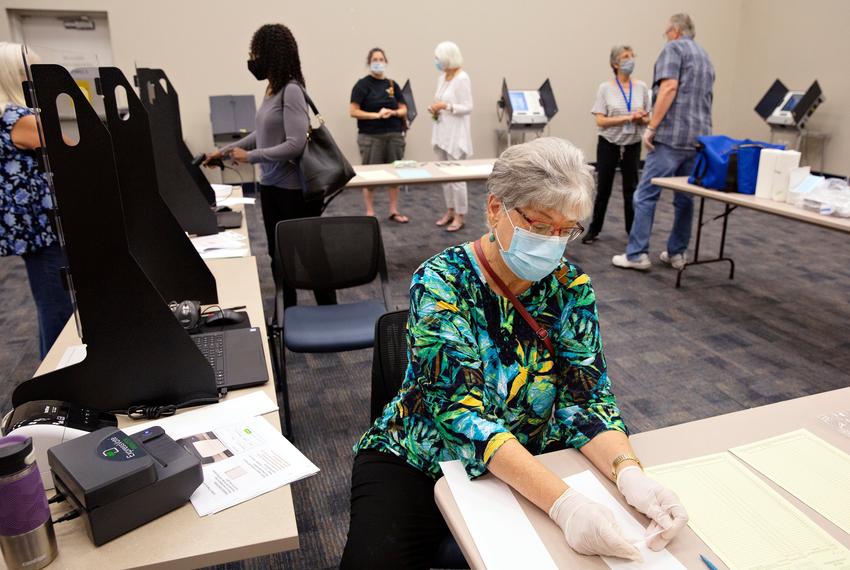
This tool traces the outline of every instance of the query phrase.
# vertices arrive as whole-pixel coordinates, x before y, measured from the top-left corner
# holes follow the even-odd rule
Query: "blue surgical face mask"
[[[434,62],[437,71],[442,72],[444,71],[443,67],[439,60],[435,59]]]
[[[386,63],[379,61],[374,61],[370,63],[370,68],[372,72],[379,75],[384,73],[386,68]]]
[[[560,263],[568,242],[567,238],[556,236],[541,236],[516,226],[511,219],[505,206],[502,204],[504,211],[515,230],[509,247],[506,251],[499,240],[498,244],[503,261],[516,276],[527,281],[539,281],[556,269]]]
[[[633,73],[635,66],[635,60],[632,58],[620,61],[619,68],[624,75],[629,76]]]

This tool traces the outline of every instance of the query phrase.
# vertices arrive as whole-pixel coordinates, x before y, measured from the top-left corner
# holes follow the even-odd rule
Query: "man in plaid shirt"
[[[642,140],[649,150],[640,182],[634,196],[634,220],[625,254],[613,256],[612,262],[615,266],[646,271],[651,267],[648,251],[656,205],[662,189],[650,183],[652,178],[690,175],[695,161],[697,137],[712,134],[711,111],[715,75],[714,68],[705,50],[694,41],[695,27],[688,14],[675,14],[670,18],[665,34],[668,41],[655,63],[653,86],[653,113]],[[660,254],[661,261],[680,270],[686,264],[686,252],[690,239],[693,214],[693,200],[690,195],[675,192],[673,201],[675,212],[674,224],[667,242],[667,249]]]

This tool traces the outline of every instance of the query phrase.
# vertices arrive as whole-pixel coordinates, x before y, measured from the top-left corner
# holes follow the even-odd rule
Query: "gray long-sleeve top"
[[[284,88],[272,95],[265,97],[256,114],[256,130],[242,139],[224,147],[223,151],[238,147],[248,150],[248,159],[250,163],[260,165],[260,184],[290,189],[300,189],[301,185],[295,165],[292,161],[300,157],[306,144],[309,124],[308,108],[303,91],[297,82],[291,81]]]

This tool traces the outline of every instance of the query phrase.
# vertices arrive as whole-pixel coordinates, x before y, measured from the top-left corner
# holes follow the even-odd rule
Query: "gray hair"
[[[506,208],[527,207],[538,209],[554,209],[570,219],[581,220],[586,219],[591,215],[594,203],[595,185],[591,168],[587,165],[582,151],[566,140],[554,137],[544,137],[510,147],[497,159],[487,180],[487,190],[503,202]]]
[[[454,42],[449,41],[445,41],[438,44],[435,49],[435,57],[440,63],[444,70],[460,68],[463,63],[463,58],[460,49]]]
[[[611,67],[616,73],[616,69],[615,65],[619,63],[619,57],[625,52],[633,52],[634,51],[631,46],[627,45],[616,45],[611,49],[609,61]]]
[[[677,13],[670,17],[670,24],[680,32],[682,36],[690,38],[695,38],[695,26],[690,16],[686,13]]]

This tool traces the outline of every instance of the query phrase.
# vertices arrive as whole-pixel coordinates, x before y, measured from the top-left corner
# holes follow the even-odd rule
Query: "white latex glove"
[[[549,516],[563,530],[567,543],[579,554],[614,556],[641,562],[642,558],[638,550],[623,537],[610,509],[591,500],[573,489],[568,489],[558,498],[550,509]]]
[[[655,135],[655,130],[647,127],[645,129],[642,137],[643,143],[650,151],[656,149],[653,143]]]
[[[629,466],[620,471],[617,478],[617,486],[629,504],[647,516],[652,521],[646,530],[646,536],[661,532],[647,541],[649,548],[656,551],[663,549],[670,541],[688,522],[688,514],[675,493],[648,476],[638,466]]]

